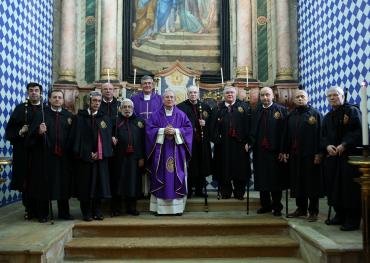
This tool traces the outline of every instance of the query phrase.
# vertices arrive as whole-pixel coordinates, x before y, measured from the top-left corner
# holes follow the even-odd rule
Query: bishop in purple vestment
[[[146,75],[141,78],[141,87],[143,91],[131,97],[132,102],[133,100],[134,106],[134,112],[136,116],[140,117],[146,121],[153,112],[158,110],[162,105],[162,99],[160,95],[156,94],[153,90],[154,89],[152,77]]]
[[[171,90],[167,90],[163,96],[163,102],[164,106],[157,111],[153,113],[147,121],[146,130],[146,151],[151,173],[151,180],[150,189],[151,195],[150,210],[159,214],[182,214],[185,206],[187,191],[186,183],[187,165],[191,155],[191,151],[193,130],[191,124],[186,114],[174,106],[175,100],[175,93]]]

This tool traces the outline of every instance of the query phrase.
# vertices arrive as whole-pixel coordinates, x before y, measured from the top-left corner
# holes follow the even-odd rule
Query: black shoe
[[[269,213],[273,210],[270,208],[266,208],[262,207],[257,210],[257,214],[260,214]]]
[[[319,219],[318,218],[317,214],[313,213],[310,213],[307,219],[308,222],[315,222]]]
[[[183,213],[176,213],[175,216],[182,216]]]
[[[231,195],[223,195],[222,194],[221,199],[230,199],[231,197]]]
[[[127,213],[128,214],[135,216],[141,215],[140,214],[140,212],[136,210],[128,210]]]
[[[359,225],[347,224],[346,223],[344,224],[340,227],[341,232],[342,231],[352,231],[357,230],[359,229]]]
[[[92,217],[88,215],[84,215],[83,217],[83,221],[89,222],[93,221],[93,218]]]
[[[68,214],[69,215],[59,215],[58,218],[64,220],[74,220],[74,217],[72,215]]]
[[[327,219],[325,222],[326,225],[342,225],[344,220],[342,218],[335,216],[333,216],[335,217],[331,219]]]
[[[234,198],[238,200],[244,200],[244,196],[235,196],[234,194]]]
[[[96,220],[100,221],[104,220],[104,219],[103,215],[97,214],[99,215],[93,215],[93,219]]]
[[[38,221],[40,223],[46,223],[48,221],[47,217],[42,217],[44,218],[39,218]]]
[[[31,213],[26,212],[24,216],[24,219],[27,220],[32,220],[34,217],[35,216]]]
[[[292,213],[287,214],[287,218],[294,218],[301,217],[305,217],[307,216],[307,212],[302,211],[298,209],[296,210]]]
[[[274,210],[273,213],[274,216],[282,216],[282,214],[280,210]]]

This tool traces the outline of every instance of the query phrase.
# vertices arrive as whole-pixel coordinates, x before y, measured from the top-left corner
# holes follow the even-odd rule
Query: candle
[[[362,139],[363,145],[369,145],[368,128],[368,119],[367,100],[367,84],[365,80],[361,82],[361,104],[360,106],[362,114]]]
[[[223,70],[221,66],[221,70],[219,71],[221,71],[221,75],[222,87],[224,86],[224,81],[223,74]]]
[[[246,66],[246,86],[247,88],[249,83],[248,74],[248,66]]]
[[[136,67],[134,70],[134,86],[136,83]]]
[[[108,83],[110,83],[110,78],[109,69],[107,69]]]

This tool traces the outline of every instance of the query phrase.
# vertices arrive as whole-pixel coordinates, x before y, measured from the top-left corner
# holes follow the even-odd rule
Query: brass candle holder
[[[355,179],[361,186],[362,210],[362,214],[363,226],[362,230],[363,242],[363,250],[365,262],[370,262],[370,245],[369,238],[370,234],[369,229],[369,215],[370,211],[369,210],[370,188],[370,159],[369,154],[370,146],[362,146],[362,156],[349,156],[349,163],[358,166],[360,171],[361,171],[362,175],[361,177]]]
[[[5,183],[6,181],[5,179],[1,177],[2,172],[4,171],[3,165],[10,165],[12,162],[12,158],[10,157],[0,157],[0,184]]]

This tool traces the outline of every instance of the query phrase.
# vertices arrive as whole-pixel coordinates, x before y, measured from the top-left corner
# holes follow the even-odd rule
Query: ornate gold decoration
[[[260,25],[265,25],[269,22],[267,17],[265,16],[259,16],[257,19],[257,24]]]
[[[116,80],[118,75],[117,70],[118,69],[112,68],[103,68],[100,73],[101,75],[101,79],[106,80],[108,80],[108,72],[109,74],[109,79],[113,79]]]
[[[144,126],[144,124],[140,121],[139,120],[137,124],[139,128],[143,128]]]
[[[101,128],[105,129],[106,127],[107,129],[107,124],[103,121],[102,120],[100,124]]]
[[[293,71],[291,67],[286,67],[288,68],[282,68],[278,69],[277,75],[276,78],[278,80],[293,80]]]
[[[311,125],[313,125],[317,123],[317,121],[315,117],[314,116],[310,116],[308,120],[308,123]]]
[[[8,157],[1,157],[0,160],[0,184],[5,183],[6,181],[5,179],[1,177],[1,174],[3,171],[4,170],[3,165],[8,165],[12,164],[12,158]]]
[[[208,118],[208,112],[207,111],[203,111],[203,113],[202,113],[204,118]]]
[[[276,119],[280,119],[281,117],[281,113],[277,111],[277,112],[274,113],[274,118]]]
[[[64,69],[66,70],[61,70],[59,73],[59,80],[70,81],[74,81],[76,80],[75,71],[70,69]]]
[[[67,121],[70,126],[72,123],[72,119],[71,118],[67,118]]]
[[[180,71],[176,71],[172,73],[169,77],[170,77],[170,81],[172,85],[178,86],[182,84],[184,80],[184,75],[179,72]]]
[[[343,120],[343,124],[347,125],[349,122],[349,116],[346,114],[344,114]]]
[[[238,110],[241,114],[242,113],[244,112],[244,109],[240,106],[239,105]]]
[[[237,79],[242,78],[252,78],[253,76],[253,70],[251,66],[241,65],[243,66],[238,66],[236,70],[236,77]],[[248,77],[247,74],[247,67],[248,69]]]
[[[169,157],[166,162],[166,170],[171,173],[175,172],[174,171],[175,164],[174,159],[173,157]]]
[[[85,20],[86,25],[94,25],[96,20],[94,16],[87,16],[86,15]]]

